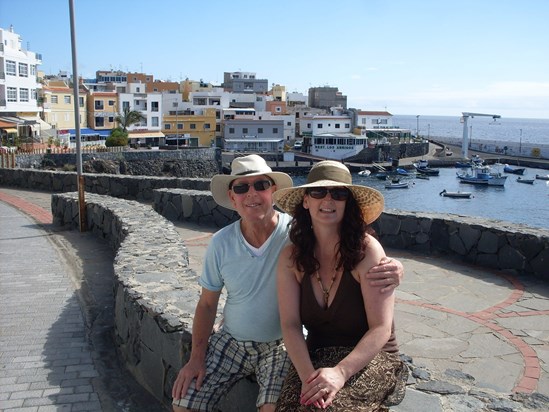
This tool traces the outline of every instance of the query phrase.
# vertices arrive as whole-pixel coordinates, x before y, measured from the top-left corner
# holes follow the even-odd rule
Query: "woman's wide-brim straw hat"
[[[235,210],[229,197],[229,186],[232,181],[242,177],[249,177],[263,175],[269,176],[274,182],[278,190],[288,188],[293,186],[293,182],[290,176],[285,173],[279,172],[273,172],[262,157],[257,155],[250,155],[236,158],[232,161],[231,168],[231,175],[222,174],[214,175],[211,181],[210,188],[213,197],[216,203],[228,209]]]
[[[362,211],[364,220],[369,224],[375,221],[382,213],[384,206],[384,199],[382,194],[378,191],[370,187],[352,184],[352,177],[347,167],[340,162],[327,160],[319,162],[312,167],[308,175],[306,184],[296,187],[277,190],[273,196],[276,205],[285,212],[293,216],[297,205],[302,203],[307,188],[316,187],[345,187],[350,190]]]

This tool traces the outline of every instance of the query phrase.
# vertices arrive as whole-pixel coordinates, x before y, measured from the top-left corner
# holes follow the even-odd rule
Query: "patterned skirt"
[[[329,408],[319,409],[311,405],[306,406],[300,404],[301,381],[295,368],[291,365],[276,406],[276,411],[281,412],[312,411],[359,411],[363,412],[388,411],[388,406],[398,405],[404,397],[406,383],[408,376],[408,368],[400,359],[398,355],[382,351],[364,368],[349,379],[337,394]],[[310,355],[315,369],[326,367],[332,367],[351,352],[353,348],[343,347],[320,348]]]

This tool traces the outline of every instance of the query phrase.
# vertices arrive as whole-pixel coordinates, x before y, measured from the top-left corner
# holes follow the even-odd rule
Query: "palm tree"
[[[141,122],[142,120],[146,120],[146,118],[141,112],[134,110],[130,110],[128,106],[123,108],[123,113],[116,116],[115,121],[121,126],[123,131],[126,132],[128,127],[134,124]]]

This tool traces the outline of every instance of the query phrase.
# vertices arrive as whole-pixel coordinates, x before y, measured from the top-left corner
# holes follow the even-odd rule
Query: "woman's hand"
[[[366,275],[367,279],[370,279],[370,286],[380,286],[380,292],[383,293],[392,291],[399,286],[404,275],[404,269],[402,263],[395,259],[384,257],[377,266],[372,267]]]
[[[300,403],[304,405],[314,405],[315,407],[324,409],[330,406],[339,390],[343,387],[346,381],[341,370],[337,367],[331,368],[322,368],[315,370],[307,380],[307,381],[302,384],[302,389]]]

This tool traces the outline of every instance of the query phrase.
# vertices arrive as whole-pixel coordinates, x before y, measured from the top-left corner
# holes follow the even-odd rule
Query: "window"
[[[19,76],[22,77],[28,77],[28,64],[24,63],[19,63]]]
[[[129,110],[130,108],[130,103],[126,101],[124,101],[123,103],[122,101],[122,106],[123,110]]]
[[[9,75],[16,76],[16,61],[6,60],[6,74]]]
[[[263,134],[263,128],[258,128],[258,134]]]
[[[171,125],[169,123],[165,123],[167,124],[164,124],[164,129],[167,130],[171,130]]]
[[[235,133],[235,129],[233,128],[229,128],[229,134],[234,134]]]
[[[28,102],[29,100],[29,89],[27,88],[21,88],[19,91],[20,97],[20,101],[23,102]]]
[[[366,118],[362,118],[361,121],[362,124],[365,125],[367,121],[367,119]],[[375,122],[373,121],[372,121],[373,123]]]
[[[318,129],[322,129],[323,128],[323,124],[318,124],[317,127]]]
[[[336,123],[335,126],[336,129],[339,129],[340,128],[340,124],[338,123]]]
[[[13,87],[7,87],[7,101],[10,102],[17,102],[17,89]]]
[[[290,122],[289,120],[287,123],[287,126],[291,126],[292,124],[291,120]]]
[[[109,100],[108,103],[109,106],[114,106],[114,102],[115,104],[114,100]]]
[[[243,134],[247,134],[248,132],[248,128],[243,128]]]
[[[37,100],[37,93],[36,89],[32,89],[31,92],[31,97],[33,100]]]
[[[350,128],[350,124],[349,123],[345,123],[345,128],[348,129]]]
[[[109,122],[112,123],[114,122],[114,117],[110,116],[108,119]]]
[[[159,110],[159,103],[155,101],[151,102],[151,111],[154,112],[158,112]]]
[[[84,107],[84,98],[79,96],[79,107]]]
[[[51,98],[51,103],[53,104],[57,104],[58,102],[58,96],[54,95],[52,95]]]
[[[36,65],[30,65],[30,74],[33,76],[37,75],[36,74]]]
[[[156,127],[159,125],[159,118],[157,117],[152,117],[151,120],[151,126]]]
[[[70,104],[71,102],[71,96],[69,95],[65,95],[64,98],[64,103],[66,104]]]
[[[104,125],[104,118],[102,117],[95,117],[95,126],[98,127],[103,127]]]
[[[192,123],[190,125],[190,129],[193,130],[197,129],[196,128],[196,124]]]
[[[94,102],[94,106],[95,110],[103,110],[104,108],[103,101],[97,100]]]
[[[273,132],[274,134],[278,134],[278,128],[273,128]]]
[[[205,123],[204,126],[204,130],[208,130],[210,129],[210,125],[209,123]]]
[[[178,123],[177,125],[177,129],[179,130],[183,130],[184,126],[184,123]]]

